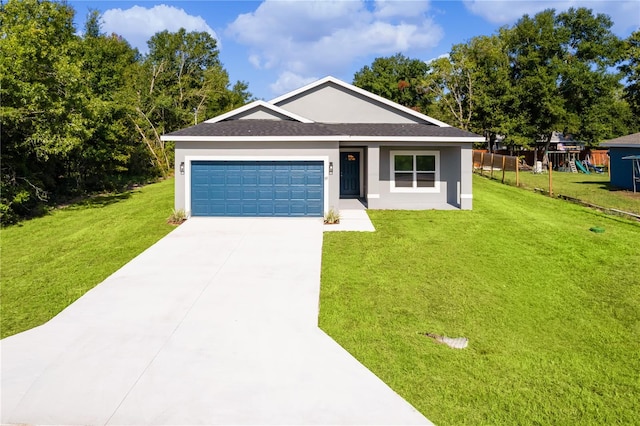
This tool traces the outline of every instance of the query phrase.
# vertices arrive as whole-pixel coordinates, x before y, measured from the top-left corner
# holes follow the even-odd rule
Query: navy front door
[[[354,152],[340,152],[340,197],[360,197],[360,153],[356,151]]]
[[[197,216],[323,216],[324,176],[324,163],[320,161],[193,161],[191,165],[191,214]]]

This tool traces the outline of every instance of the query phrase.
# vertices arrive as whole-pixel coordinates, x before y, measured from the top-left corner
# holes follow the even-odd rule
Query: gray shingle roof
[[[364,136],[415,137],[477,137],[478,135],[453,127],[441,127],[434,125],[413,123],[409,124],[365,123],[346,123],[342,124],[324,124],[322,125],[328,127],[342,135],[360,136]]]
[[[606,147],[626,146],[631,145],[636,145],[640,147],[640,133],[635,133],[606,141],[601,143],[600,145]]]
[[[304,123],[292,121],[242,119],[244,120],[231,120],[214,123],[203,123],[167,134],[165,137],[178,136],[218,137],[275,136],[291,137],[300,136],[334,136],[411,137],[479,137],[476,134],[452,127],[441,127],[434,125],[413,123],[409,124],[377,123]]]
[[[266,120],[245,119],[241,120],[232,120],[213,123],[203,123],[173,132],[165,136],[227,136],[231,137],[246,136],[336,136],[336,133],[315,123],[303,123],[295,121],[283,120]]]

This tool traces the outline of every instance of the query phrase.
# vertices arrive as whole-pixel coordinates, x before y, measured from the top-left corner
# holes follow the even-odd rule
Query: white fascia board
[[[421,136],[412,137],[388,136],[351,136],[346,138],[342,138],[341,140],[355,141],[358,142],[364,141],[377,142],[436,142],[451,143],[468,142],[472,143],[479,142],[484,142],[486,141],[484,137],[453,137]]]
[[[319,86],[328,82],[330,82],[340,86],[346,89],[357,93],[368,98],[384,104],[393,108],[440,127],[452,127],[445,123],[401,105],[382,97],[331,76],[328,76],[323,78],[291,92],[287,93],[269,101],[272,104],[276,104],[290,98]]]
[[[331,141],[346,142],[350,141],[363,142],[424,142],[447,143],[464,143],[483,142],[486,140],[482,137],[459,137],[455,138],[435,137],[383,137],[334,135],[336,136],[232,136],[176,136],[172,137],[162,136],[161,140],[165,141],[182,142],[221,142],[225,141],[240,142],[270,142],[279,141],[284,142],[303,141]]]
[[[344,137],[336,136],[184,136],[164,137],[164,136],[160,139],[164,141],[183,142],[235,142],[267,142],[280,141],[284,142],[295,141],[337,141],[344,140]]]
[[[207,123],[214,123],[222,121],[256,108],[263,107],[272,111],[278,114],[283,115],[297,121],[304,123],[313,123],[313,121],[309,119],[293,113],[270,103],[260,100],[258,100],[223,114],[204,121]]]

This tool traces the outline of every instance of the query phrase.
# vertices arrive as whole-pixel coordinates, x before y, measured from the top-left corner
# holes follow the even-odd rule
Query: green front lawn
[[[378,231],[374,233],[327,233],[324,237],[320,323],[322,328],[423,413],[438,424],[582,424],[634,423],[640,410],[640,287],[639,224],[474,176],[474,211],[369,212]],[[164,222],[172,209],[173,179],[124,194],[98,198],[1,230],[1,330],[4,337],[43,323],[174,228]],[[425,332],[470,338],[468,349],[453,350],[421,335]],[[603,227],[604,233],[589,232],[593,226]]]
[[[640,400],[640,224],[474,176],[474,211],[369,211],[377,233],[326,233],[324,237],[320,320],[320,327],[436,424],[637,424]],[[468,349],[454,350],[420,334],[425,332],[470,339]],[[604,228],[604,234],[589,231],[595,226]]]
[[[576,198],[589,203],[604,207],[640,214],[640,193],[635,194],[631,191],[612,189],[609,184],[610,180],[607,173],[600,174],[592,173],[588,175],[581,173],[560,172],[554,171],[552,177],[553,193]],[[535,174],[530,171],[520,171],[519,181],[521,187],[532,190],[538,188],[549,191],[549,176],[546,172],[541,174]],[[516,185],[515,172],[505,172],[505,184]],[[498,180],[502,180],[502,171],[495,171],[493,177]],[[483,171],[486,177],[490,172]]]
[[[49,215],[0,230],[1,252],[0,263],[1,297],[0,324],[1,337],[5,337],[42,324],[48,320],[173,229],[166,221],[173,205],[173,178],[137,190],[110,196],[101,196],[55,211]]]

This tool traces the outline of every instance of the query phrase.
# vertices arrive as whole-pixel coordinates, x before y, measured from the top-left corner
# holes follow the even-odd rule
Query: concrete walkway
[[[321,249],[323,225],[321,219],[191,219],[104,281],[46,324],[1,341],[1,423],[86,425],[235,424],[430,424],[424,417],[317,327]]]
[[[362,201],[355,199],[339,199],[339,205],[340,223],[336,224],[324,224],[324,232],[341,231],[372,232],[376,231],[372,223],[366,212],[366,208]]]

